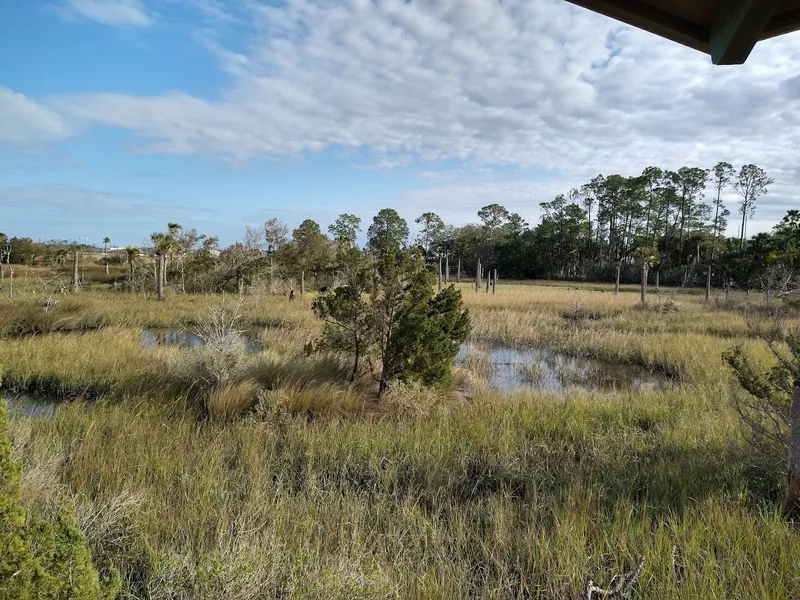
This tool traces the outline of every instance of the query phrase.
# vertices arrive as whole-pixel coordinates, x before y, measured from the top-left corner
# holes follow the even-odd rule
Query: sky
[[[800,207],[800,32],[759,43],[744,66],[714,67],[707,56],[559,0],[3,0],[0,4],[0,232],[40,239],[100,240],[110,236],[113,245],[140,244],[171,221],[216,237],[226,244],[241,238],[245,229],[277,216],[291,227],[310,217],[326,228],[340,212],[356,213],[367,225],[378,210],[391,206],[409,221],[430,210],[456,225],[475,222],[478,208],[497,201],[535,225],[539,220],[539,205],[599,174],[637,175],[650,164],[673,170],[685,165],[710,168],[720,161],[759,164],[775,180],[748,227],[748,234],[769,230],[791,208]],[[733,214],[728,233],[737,235],[736,194],[730,189],[724,197]]]

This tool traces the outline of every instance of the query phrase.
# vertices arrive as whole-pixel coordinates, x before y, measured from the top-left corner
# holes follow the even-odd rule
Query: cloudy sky
[[[601,173],[638,174],[647,165],[712,167],[717,161],[762,165],[775,180],[747,232],[767,230],[790,208],[800,206],[800,32],[759,44],[744,67],[713,67],[706,56],[558,0],[77,0],[2,0],[0,10],[0,231],[34,237],[100,240],[107,234],[116,244],[138,243],[171,220],[232,242],[246,226],[276,216],[293,226],[310,216],[325,226],[340,212],[353,212],[368,220],[380,208],[392,206],[410,221],[430,209],[456,225],[472,221],[479,207],[497,201],[536,224],[539,204]]]

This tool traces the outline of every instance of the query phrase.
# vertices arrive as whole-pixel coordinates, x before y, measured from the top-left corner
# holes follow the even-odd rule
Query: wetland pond
[[[584,357],[570,355],[550,349],[540,348],[518,349],[505,346],[487,346],[467,342],[461,348],[455,363],[479,374],[484,372],[487,384],[505,395],[528,390],[537,390],[565,394],[572,391],[598,390],[608,392],[631,390],[662,390],[671,387],[672,383],[668,376],[638,365],[613,363]]]
[[[147,348],[155,348],[161,346],[174,346],[186,348],[194,348],[204,345],[205,341],[203,337],[186,329],[180,328],[152,328],[143,330],[142,339],[143,345]],[[252,353],[257,352],[261,350],[261,345],[259,340],[262,329],[254,328],[240,333],[244,340],[247,352]]]
[[[60,399],[55,397],[20,393],[14,393],[7,390],[0,390],[0,399],[7,401],[10,413],[28,417],[50,417],[54,415]]]
[[[667,389],[673,385],[672,380],[664,374],[639,365],[624,363],[615,363],[584,357],[571,355],[548,348],[534,348],[522,349],[499,345],[493,346],[468,342],[462,345],[456,360],[457,365],[469,369],[478,375],[485,374],[487,384],[505,395],[528,390],[536,390],[565,394],[571,391],[597,390],[607,392],[634,390],[650,391]],[[152,328],[143,330],[142,342],[145,347],[174,346],[186,348],[200,347],[206,343],[203,337],[184,328]],[[251,353],[261,351],[260,336],[263,329],[253,328],[240,333],[245,341],[246,350]]]

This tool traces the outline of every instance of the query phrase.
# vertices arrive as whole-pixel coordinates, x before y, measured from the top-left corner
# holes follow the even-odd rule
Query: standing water
[[[11,413],[24,416],[33,417],[49,417],[55,414],[58,402],[57,398],[45,396],[39,396],[24,394],[17,394],[6,391],[0,392],[0,399],[7,401]]]
[[[583,357],[572,356],[550,349],[540,348],[520,350],[504,346],[482,347],[471,344],[463,344],[457,358],[457,364],[474,372],[485,373],[487,384],[505,394],[532,389],[562,394],[577,390],[598,390],[611,392],[630,389],[643,390],[661,390],[670,386],[670,379],[664,375],[637,365],[612,363]]]
[[[142,342],[145,347],[150,348],[155,348],[161,346],[174,346],[186,348],[194,348],[202,346],[206,343],[203,337],[197,334],[181,328],[152,328],[143,330]],[[247,352],[252,353],[262,350],[258,340],[262,330],[254,329],[242,333]]]

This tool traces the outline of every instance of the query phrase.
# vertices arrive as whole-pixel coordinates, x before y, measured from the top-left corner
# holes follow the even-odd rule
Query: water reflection
[[[161,346],[176,346],[186,348],[193,348],[202,346],[206,343],[202,336],[196,334],[181,328],[152,328],[143,330],[142,342],[145,347],[150,348],[155,348]],[[245,341],[245,345],[247,352],[253,353],[261,350],[260,338],[261,330],[257,329],[252,329],[241,334]]]
[[[485,372],[487,383],[504,394],[511,394],[518,391],[532,389],[563,394],[571,390],[599,390],[611,392],[630,389],[643,390],[661,390],[670,386],[670,380],[664,375],[636,365],[611,363],[594,359],[572,356],[550,349],[537,348],[521,350],[504,346],[484,347],[472,344],[463,344],[457,358],[457,363],[479,373]]]
[[[7,401],[11,413],[24,416],[35,417],[50,417],[54,415],[57,409],[58,399],[54,397],[20,394],[16,394],[7,392],[0,392],[0,398]]]

